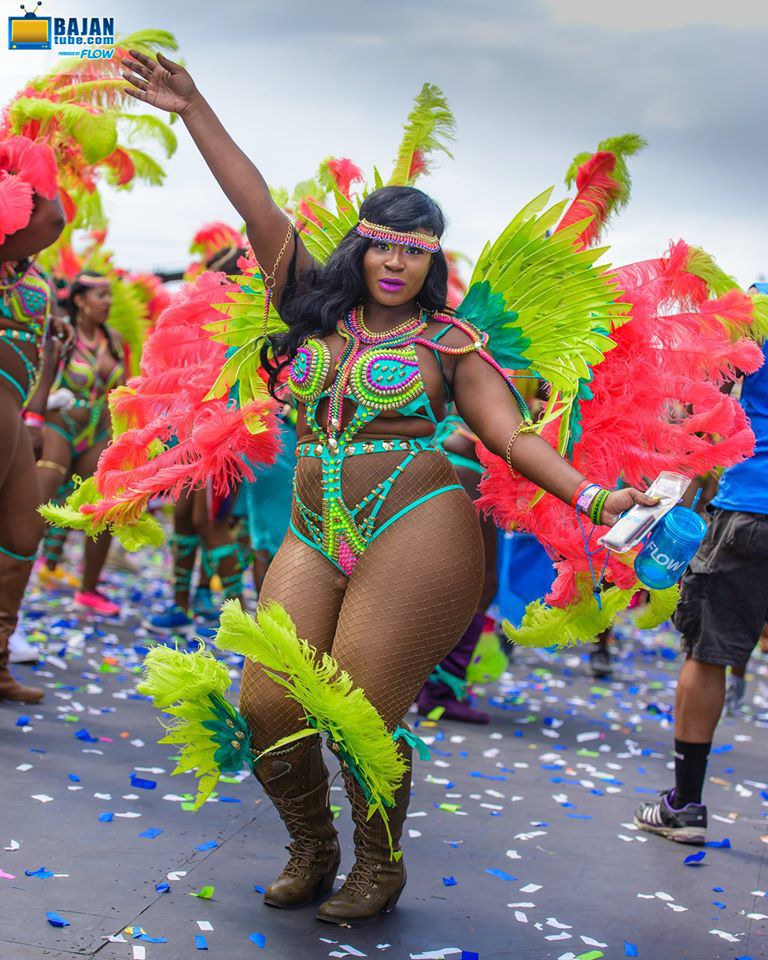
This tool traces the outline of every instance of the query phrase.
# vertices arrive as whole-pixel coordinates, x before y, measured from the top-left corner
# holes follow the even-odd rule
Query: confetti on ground
[[[768,659],[757,655],[750,665],[747,701],[739,716],[722,720],[705,790],[711,818],[707,848],[690,853],[634,827],[634,807],[671,785],[672,708],[677,670],[677,638],[669,626],[641,635],[629,618],[617,627],[616,674],[596,684],[589,675],[586,649],[518,650],[501,681],[476,688],[479,706],[492,716],[487,728],[410,716],[409,723],[433,750],[431,760],[417,762],[404,846],[410,881],[401,899],[403,926],[395,913],[385,927],[354,928],[354,942],[320,937],[310,916],[266,910],[256,900],[281,867],[286,834],[252,775],[228,776],[200,811],[192,813],[195,786],[188,775],[170,777],[177,761],[173,747],[155,743],[160,731],[157,714],[135,690],[149,638],[140,619],[167,601],[168,553],[141,554],[136,571],[108,568],[104,590],[119,599],[124,611],[118,622],[91,620],[74,612],[71,592],[45,592],[34,583],[24,613],[46,658],[36,668],[14,667],[22,679],[45,686],[46,700],[32,709],[1,705],[5,778],[0,784],[0,801],[7,812],[2,879],[11,938],[25,943],[52,913],[71,925],[47,930],[64,952],[79,952],[84,925],[80,916],[118,917],[113,927],[97,932],[98,943],[129,944],[131,960],[209,952],[233,939],[244,945],[233,953],[340,957],[404,956],[428,960],[475,960],[498,953],[497,928],[505,922],[514,955],[582,960],[661,957],[671,929],[692,955],[759,957],[751,937],[768,936],[768,912],[763,880],[768,859],[768,789],[763,768],[768,721]],[[342,872],[351,869],[349,812],[341,783],[337,779],[330,796],[343,842]],[[210,919],[182,919],[190,895]],[[237,699],[239,658],[225,657]],[[261,933],[249,933],[242,920],[253,910]],[[127,926],[140,916],[147,929]]]

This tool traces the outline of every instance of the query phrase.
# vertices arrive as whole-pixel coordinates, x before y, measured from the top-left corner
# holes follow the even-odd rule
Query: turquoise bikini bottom
[[[321,553],[348,577],[356,563],[371,543],[389,527],[422,504],[448,491],[465,489],[458,483],[444,484],[422,494],[377,526],[377,518],[395,484],[408,465],[423,451],[432,451],[444,455],[443,451],[433,445],[430,438],[418,439],[359,440],[348,444],[334,454],[325,444],[315,442],[298,444],[296,454],[299,461],[302,457],[321,459],[323,469],[323,515],[312,510],[298,497],[294,473],[294,516],[300,517],[305,533],[298,529],[293,517],[289,525],[291,532],[298,538]],[[403,455],[389,475],[379,482],[354,506],[348,506],[341,496],[341,468],[345,458],[359,455],[398,452]],[[364,516],[360,516],[370,507],[370,511]]]

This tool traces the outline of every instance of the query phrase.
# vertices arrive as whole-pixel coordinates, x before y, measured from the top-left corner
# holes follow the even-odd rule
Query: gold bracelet
[[[506,449],[505,459],[511,473],[516,473],[511,462],[511,453],[512,447],[520,434],[534,431],[535,429],[533,422],[527,419],[523,419],[517,426],[510,437]]]
[[[36,461],[36,466],[39,467],[51,469],[59,473],[64,478],[68,475],[68,470],[65,466],[54,461],[41,459]]]

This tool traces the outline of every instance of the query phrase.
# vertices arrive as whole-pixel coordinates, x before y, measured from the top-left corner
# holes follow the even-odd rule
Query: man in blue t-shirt
[[[753,456],[725,472],[717,495],[710,505],[711,520],[704,540],[683,579],[681,600],[673,620],[682,634],[682,646],[686,656],[678,681],[675,705],[675,787],[663,793],[659,801],[645,803],[635,812],[635,825],[679,842],[701,844],[706,840],[707,811],[701,797],[713,736],[724,706],[726,666],[742,667],[747,663],[768,619],[768,345],[763,345],[764,362],[758,371],[744,378],[741,401],[756,438]],[[752,289],[768,294],[768,284],[755,284]]]

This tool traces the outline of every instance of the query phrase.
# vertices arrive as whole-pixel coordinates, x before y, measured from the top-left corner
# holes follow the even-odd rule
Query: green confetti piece
[[[98,669],[100,673],[107,674],[113,674],[118,673],[120,668],[106,663],[101,663]]]
[[[461,805],[452,803],[441,803],[438,809],[448,812],[454,813],[461,809]]]
[[[439,721],[446,709],[442,706],[437,706],[430,711],[427,715],[427,719],[434,722]]]
[[[601,687],[594,686],[590,688],[590,693],[594,695],[603,696],[611,696],[613,692],[609,689]]]
[[[78,721],[78,716],[74,714],[65,714],[62,718],[65,722],[69,722],[69,723]]]
[[[576,960],[599,960],[599,958],[603,958],[605,955],[602,951],[596,950],[581,954],[576,957]]]
[[[194,811],[194,803],[191,801],[186,801],[181,804],[182,810],[189,812]]]
[[[577,751],[577,755],[585,757],[594,758],[599,757],[598,752],[586,749],[587,748],[582,748]]]
[[[221,782],[228,783],[236,784],[240,783],[239,778],[231,776],[225,775],[221,775],[219,779]]]
[[[342,807],[339,805],[330,804],[330,809],[333,815],[334,819],[338,818],[341,812]]]
[[[209,886],[203,886],[199,891],[195,892],[191,892],[189,895],[208,900],[212,899],[215,891],[215,886],[211,885]],[[599,956],[603,956],[600,953]]]

